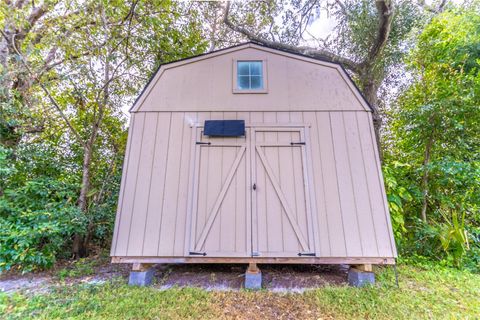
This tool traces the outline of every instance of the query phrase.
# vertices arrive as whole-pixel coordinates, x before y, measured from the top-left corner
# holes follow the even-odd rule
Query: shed
[[[341,65],[248,42],[244,44],[163,65],[157,71],[132,107],[127,145],[111,252],[113,263],[296,263],[341,264],[395,264],[396,251],[372,121],[372,110]]]

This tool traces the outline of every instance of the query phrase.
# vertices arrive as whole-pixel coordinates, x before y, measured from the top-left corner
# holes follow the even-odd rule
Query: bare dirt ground
[[[246,265],[224,264],[181,264],[177,265],[167,265],[157,266],[156,279],[156,287],[163,289],[175,286],[186,286],[203,288],[208,290],[223,291],[233,291],[241,289],[243,286]],[[341,266],[309,265],[259,265],[262,273],[263,287],[267,290],[273,292],[302,292],[306,290],[322,287],[329,285],[338,285],[345,284],[348,268]]]
[[[55,286],[68,285],[73,285],[81,283],[102,283],[119,277],[128,283],[128,275],[132,266],[128,264],[110,264],[108,258],[98,256],[97,260],[91,258],[82,264],[76,264],[68,261],[58,264],[51,271],[22,274],[13,272],[0,274],[0,291],[10,293],[21,291],[27,293],[36,293],[47,292]],[[156,273],[153,287],[164,290],[174,286],[183,287],[197,287],[215,291],[236,291],[243,287],[246,265],[228,264],[168,264],[156,266]],[[332,285],[342,285],[346,283],[347,267],[343,266],[303,265],[259,265],[262,272],[264,289],[271,292],[296,292],[300,293],[306,290]],[[89,265],[88,270],[81,266],[85,263]]]

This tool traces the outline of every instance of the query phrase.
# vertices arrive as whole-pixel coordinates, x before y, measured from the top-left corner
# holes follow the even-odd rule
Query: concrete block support
[[[244,285],[245,289],[256,290],[258,290],[262,288],[262,275],[260,269],[253,263],[251,263],[248,268],[245,274],[245,283]]]
[[[356,269],[357,268],[350,268],[348,272],[348,282],[350,286],[358,287],[362,287],[367,285],[371,285],[375,284],[375,275],[374,273],[370,271],[368,272]]]
[[[129,281],[128,283],[129,285],[140,286],[147,286],[152,284],[152,281],[155,273],[155,269],[150,265],[140,265],[134,264],[133,269],[130,273],[129,277]]]

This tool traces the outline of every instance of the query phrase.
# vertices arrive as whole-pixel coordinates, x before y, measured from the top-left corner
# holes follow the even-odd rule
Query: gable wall
[[[134,112],[139,111],[294,111],[338,111],[342,110],[363,111],[370,111],[340,66],[333,64],[282,53],[256,46],[244,46],[231,51],[209,55],[205,57],[164,65],[133,109]],[[266,60],[267,66],[267,78],[268,94],[245,94],[233,93],[233,64],[235,59],[258,60]]]

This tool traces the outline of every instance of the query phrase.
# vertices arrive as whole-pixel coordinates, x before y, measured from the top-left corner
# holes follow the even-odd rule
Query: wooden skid
[[[342,264],[359,265],[363,264],[382,265],[395,265],[395,258],[391,257],[386,258],[380,257],[316,257],[286,258],[274,257],[235,258],[211,257],[123,257],[113,256],[111,262],[114,263],[195,263],[237,263],[280,264]]]

